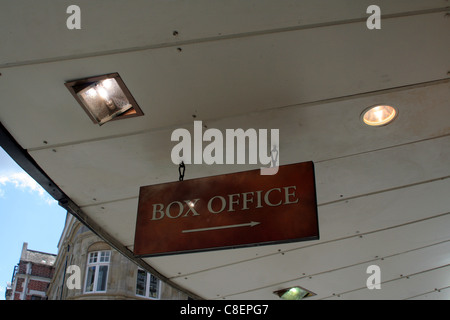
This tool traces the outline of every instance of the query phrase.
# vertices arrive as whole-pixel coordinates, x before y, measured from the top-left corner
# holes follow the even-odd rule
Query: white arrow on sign
[[[214,230],[230,228],[243,227],[250,226],[248,227],[253,227],[259,224],[260,224],[260,222],[256,222],[252,221],[253,222],[248,223],[232,225],[222,226],[205,228],[193,229],[187,230],[183,230],[182,233],[188,233],[197,232]]]

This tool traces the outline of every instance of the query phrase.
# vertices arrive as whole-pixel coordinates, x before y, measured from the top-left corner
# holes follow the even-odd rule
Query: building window
[[[106,292],[108,271],[110,259],[111,251],[100,251],[90,252],[88,258],[87,269],[86,274],[85,293],[97,292]]]
[[[141,269],[138,269],[137,272],[136,291],[136,295],[145,297],[153,299],[160,299],[160,281],[156,277],[149,273]]]

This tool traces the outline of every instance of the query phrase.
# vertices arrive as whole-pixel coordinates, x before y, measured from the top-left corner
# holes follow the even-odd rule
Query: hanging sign
[[[313,162],[302,163],[280,166],[277,175],[260,175],[260,169],[249,171],[141,187],[140,189],[134,248],[134,255],[139,256],[152,256],[231,248],[318,239],[319,235],[314,170]]]

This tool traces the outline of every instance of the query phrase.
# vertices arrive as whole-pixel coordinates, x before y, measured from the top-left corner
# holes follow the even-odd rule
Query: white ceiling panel
[[[429,292],[420,294],[409,299],[407,300],[450,300],[450,286],[446,287],[435,288]]]
[[[332,270],[372,260],[376,257],[383,257],[407,251],[411,249],[434,244],[437,240],[435,234],[446,234],[448,224],[450,220],[450,213],[444,216],[377,232],[371,233],[313,246],[282,252],[259,259],[255,259],[202,272],[188,275],[182,275],[178,278],[171,279],[176,283],[190,288],[195,292],[200,292],[209,299],[235,294],[247,290],[284,282],[295,279],[296,274],[298,279],[303,276]],[[227,282],[227,286],[219,285],[225,281]],[[447,234],[444,240],[449,240],[449,235]],[[287,280],[287,275],[294,276]],[[414,233],[414,237],[409,236]]]
[[[450,133],[447,120],[450,112],[445,100],[450,97],[450,84],[446,82],[430,87],[425,87],[351,100],[304,107],[290,107],[276,112],[268,111],[216,121],[207,122],[209,127],[224,129],[228,127],[259,128],[280,128],[280,164],[286,164],[310,160],[318,161],[317,183],[319,188],[330,183],[327,177],[335,166],[342,167],[342,171],[335,171],[337,181],[347,174],[345,170],[357,173],[355,177],[361,179],[376,174],[375,180],[366,187],[366,192],[373,192],[381,188],[389,188],[421,181],[450,175],[445,164],[449,153],[440,149],[447,149],[448,139],[444,138],[436,145],[432,142],[424,142],[424,146],[431,149],[425,153],[421,152],[421,145],[402,146],[399,150],[383,151],[373,158],[372,153],[321,164],[323,160],[338,158],[408,143],[417,140],[424,140]],[[118,200],[137,196],[140,186],[173,181],[178,179],[178,168],[170,160],[171,149],[177,144],[169,139],[173,128],[80,143],[34,150],[30,153],[52,177],[57,184],[81,206]],[[365,127],[359,120],[361,110],[377,101],[396,101],[401,113],[395,124],[383,130]],[[257,166],[219,165],[207,166],[192,165],[187,168],[186,179],[259,168]],[[339,199],[345,189],[328,191],[318,193],[319,203]],[[392,177],[390,182],[380,175],[383,171],[382,161],[388,158],[396,166],[385,168],[386,177]],[[414,170],[413,174],[404,174],[400,180],[391,173],[402,168],[406,171]],[[342,188],[351,188],[358,182],[357,190],[365,190],[358,186],[363,180],[355,180],[352,185],[348,183]],[[423,114],[423,100],[417,97],[427,98],[427,107],[431,112]],[[372,171],[364,170],[368,160],[374,163]],[[405,168],[404,159],[418,156],[415,164],[411,159]],[[109,188],[104,188],[104,177],[108,177]],[[322,179],[320,166],[324,166],[325,174]],[[359,193],[347,191],[345,197]],[[193,125],[185,126],[192,131]],[[427,122],[434,125],[422,125]],[[359,166],[354,166],[359,160]]]
[[[336,296],[341,296],[345,297],[345,293],[359,290],[360,299],[370,299],[372,290],[369,290],[366,286],[367,279],[372,274],[367,272],[369,266],[375,265],[380,268],[381,288],[382,290],[385,283],[400,280],[405,277],[427,270],[431,270],[441,266],[449,264],[450,260],[448,255],[450,242],[448,241],[443,242],[424,247],[413,249],[404,253],[381,257],[375,257],[370,261],[365,262],[330,271],[320,272],[311,274],[301,273],[299,278],[285,283],[264,287],[251,291],[225,297],[227,299],[248,299],[252,296],[257,295],[264,299],[274,299],[273,292],[294,286],[302,286],[316,294],[307,300],[315,300],[324,299]],[[405,299],[413,296],[398,296],[394,299]],[[346,282],[341,280],[346,278]]]
[[[443,283],[450,284],[450,265],[447,265],[415,274],[404,277],[396,281],[392,281],[382,284],[381,290],[372,290],[368,293],[367,288],[364,288],[350,292],[330,297],[330,299],[343,299],[352,300],[369,299],[376,300],[406,299],[412,297],[441,288]],[[384,286],[386,290],[382,290]]]
[[[73,144],[83,141],[128,134],[164,127],[190,123],[194,114],[201,120],[210,120],[267,109],[273,109],[426,82],[447,78],[448,58],[446,53],[450,51],[450,42],[444,30],[448,27],[448,19],[444,18],[442,12],[418,16],[411,16],[386,21],[386,27],[377,33],[369,33],[364,23],[347,24],[251,37],[187,45],[181,53],[174,48],[153,49],[23,66],[3,69],[0,79],[0,95],[4,97],[2,113],[0,119],[7,129],[20,126],[33,129],[20,131],[15,138],[26,150],[57,145]],[[146,116],[106,124],[101,128],[92,124],[88,117],[63,85],[65,81],[118,71]],[[427,60],[433,60],[433,65],[421,63]],[[48,73],[43,82],[41,76]],[[390,47],[389,51],[379,48]]]
[[[450,177],[450,168],[448,162],[450,155],[450,135],[439,138],[403,145],[393,148],[389,148],[341,158],[316,163],[316,183],[318,191],[318,203],[322,204],[342,199],[355,197],[388,189],[397,188],[445,177]],[[428,152],[423,152],[424,148]]]
[[[134,235],[136,223],[136,210],[138,203],[138,198],[134,196],[134,198],[95,205],[81,208],[90,215],[89,217],[98,222],[101,228],[102,228],[108,232],[122,243],[127,246],[134,243]]]
[[[0,13],[0,29],[9,31],[0,33],[0,41],[3,45],[0,65],[13,65],[60,59],[72,59],[76,57],[172,45],[193,41],[202,41],[241,36],[270,31],[311,27],[323,24],[343,23],[355,20],[363,20],[367,19],[366,9],[373,1],[361,0],[356,3],[351,0],[338,1],[330,0],[311,0],[303,1],[287,0],[275,1],[271,0],[221,1],[198,0],[188,1],[119,0],[98,1],[80,0],[75,3],[81,8],[81,30],[67,30],[66,21],[70,15],[66,13],[68,6],[75,4],[70,0],[57,1],[50,0],[32,1],[21,0],[19,1],[3,1]],[[444,0],[398,0],[394,2],[387,0],[380,0],[376,3],[383,8],[383,15],[389,16],[444,9],[449,4]],[[174,36],[173,31],[179,32]]]

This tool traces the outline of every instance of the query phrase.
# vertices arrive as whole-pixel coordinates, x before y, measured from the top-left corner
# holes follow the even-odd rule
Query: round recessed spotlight
[[[364,110],[361,116],[362,121],[366,124],[370,126],[383,126],[388,124],[392,122],[398,115],[398,110],[392,106],[386,105],[376,105],[368,108]]]

